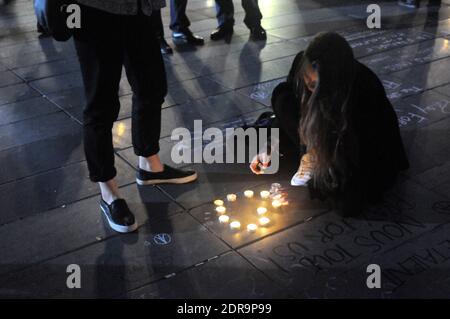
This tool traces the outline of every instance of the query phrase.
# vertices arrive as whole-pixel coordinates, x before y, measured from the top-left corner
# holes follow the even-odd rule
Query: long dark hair
[[[309,45],[305,51],[296,77],[298,90],[298,96],[301,102],[300,140],[314,156],[317,164],[314,173],[314,184],[319,187],[334,188],[339,184],[342,169],[338,168],[337,157],[339,146],[347,130],[349,115],[348,104],[355,77],[355,61],[352,49],[346,40],[337,33],[328,32],[318,34]],[[309,91],[304,82],[303,78],[307,64],[312,66],[318,72],[318,79],[313,92]]]

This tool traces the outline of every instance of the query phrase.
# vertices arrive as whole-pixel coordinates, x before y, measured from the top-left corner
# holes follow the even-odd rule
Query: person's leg
[[[221,27],[229,27],[227,28],[233,27],[235,22],[234,17],[234,5],[232,0],[215,0],[216,6],[216,15],[218,22],[218,26]]]
[[[218,22],[218,27],[211,34],[211,39],[215,41],[225,39],[231,38],[235,21],[234,18],[234,5],[232,0],[216,0],[216,10],[217,14],[216,15]]]
[[[75,45],[81,68],[86,97],[86,106],[83,113],[84,144],[90,179],[94,182],[99,183],[101,194],[100,206],[111,228],[118,232],[123,233],[131,232],[137,229],[137,224],[134,216],[128,207],[125,200],[120,197],[118,185],[115,179],[116,171],[114,164],[115,158],[112,139],[112,126],[118,115],[120,106],[118,96],[119,86],[123,62],[122,21],[121,16],[109,14],[102,11],[82,6],[83,27],[74,33]]]
[[[170,46],[165,39],[163,21],[162,22],[161,10],[154,10],[151,17],[152,21],[152,26],[155,34],[158,40],[160,45],[160,49],[162,54],[172,54],[173,52],[172,48]]]
[[[114,29],[118,24],[115,16],[82,6],[82,10],[84,27],[75,32],[75,46],[78,55],[84,83],[86,99],[86,104],[83,114],[84,145],[90,178],[93,182],[104,183],[101,187],[103,199],[109,203],[119,197],[118,190],[114,181],[116,170],[114,166],[114,154],[112,140],[112,131],[113,123],[117,118],[120,106],[118,96],[118,92],[121,75],[123,57],[120,39],[116,37],[116,33]]]
[[[192,45],[203,45],[205,40],[201,37],[192,33],[189,28],[190,22],[186,14],[187,4],[187,0],[171,0],[170,4],[171,20],[170,29],[173,31],[172,36],[174,40],[178,41],[182,41]]]
[[[141,184],[152,184],[166,182],[180,183],[193,181],[196,177],[195,172],[185,172],[173,169],[162,163],[159,157],[159,144],[161,125],[161,110],[167,91],[166,73],[162,57],[158,49],[158,45],[155,35],[148,26],[149,18],[143,15],[139,15],[130,20],[126,37],[125,60],[125,67],[128,79],[133,90],[132,121],[132,140],[135,154],[139,157],[137,181]]]
[[[170,3],[170,7],[171,19],[170,28],[172,31],[179,32],[189,28],[190,24],[190,22],[186,14],[187,2],[187,0],[171,0]]]
[[[245,15],[244,22],[251,32],[251,38],[255,40],[263,40],[268,39],[265,30],[261,27],[262,14],[259,8],[258,0],[242,0],[242,5],[245,11]]]
[[[245,15],[244,22],[249,29],[251,29],[257,27],[261,25],[262,15],[260,9],[259,10],[258,0],[242,0],[242,5],[245,11]]]
[[[132,104],[132,138],[135,154],[139,156],[147,158],[158,154],[159,150],[159,143],[161,124],[161,109],[167,90],[166,76],[164,64],[162,57],[158,49],[158,44],[154,34],[148,27],[148,17],[141,15],[129,20],[125,53],[125,68],[128,80],[133,90]],[[156,170],[159,168],[152,168]]]
[[[161,10],[154,10],[151,17],[152,19],[152,26],[155,34],[158,39],[163,38],[164,38],[165,34],[164,33],[164,28],[162,19],[162,15]]]

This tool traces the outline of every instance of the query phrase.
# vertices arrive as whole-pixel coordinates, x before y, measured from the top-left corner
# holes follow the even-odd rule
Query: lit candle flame
[[[230,227],[232,230],[236,230],[240,229],[241,225],[242,224],[238,221],[234,221],[230,223]]]
[[[267,208],[263,207],[259,207],[258,209],[257,207],[257,211],[258,215],[263,215],[267,213]]]
[[[222,206],[218,206],[217,208],[216,206],[216,212],[220,214],[224,214],[226,211],[226,207]]]
[[[266,217],[261,217],[259,220],[259,222],[261,226],[265,226],[269,224],[270,223],[270,219]]]
[[[272,206],[275,208],[278,208],[282,206],[282,202],[279,200],[275,200],[272,202]]]
[[[214,201],[214,205],[219,206],[223,206],[224,205],[224,201],[222,200],[218,199]]]
[[[230,217],[226,215],[222,215],[219,217],[219,221],[221,224],[225,224],[229,222],[230,218]]]
[[[268,199],[270,196],[270,192],[268,191],[261,191],[260,194],[261,198],[264,199]]]
[[[244,192],[244,196],[247,198],[252,198],[254,196],[254,192],[251,190],[247,190]]]

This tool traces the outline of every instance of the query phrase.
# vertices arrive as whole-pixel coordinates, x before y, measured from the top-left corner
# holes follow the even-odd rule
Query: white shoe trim
[[[198,178],[197,173],[181,178],[167,179],[163,179],[145,180],[141,180],[137,178],[136,179],[137,184],[143,186],[147,185],[164,184],[184,184],[189,183],[194,181]]]
[[[113,222],[108,216],[108,215],[102,206],[100,206],[101,210],[103,211],[104,215],[106,218],[110,227],[117,232],[122,233],[129,233],[135,231],[138,227],[136,220],[134,224],[127,226],[119,225]]]

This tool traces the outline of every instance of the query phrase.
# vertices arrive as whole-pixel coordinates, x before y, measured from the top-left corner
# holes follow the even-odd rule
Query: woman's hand
[[[250,165],[250,168],[253,173],[258,175],[263,174],[264,174],[264,170],[270,165],[271,157],[270,155],[264,152],[259,154],[254,157]]]

